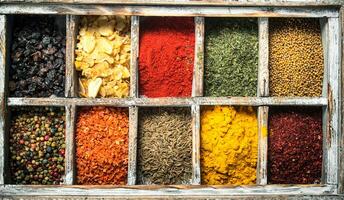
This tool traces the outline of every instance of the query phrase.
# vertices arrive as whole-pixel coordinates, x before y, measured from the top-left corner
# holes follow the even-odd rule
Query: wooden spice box
[[[142,1],[130,1],[129,4],[112,4],[98,5],[58,3],[50,4],[31,4],[6,3],[0,4],[0,100],[1,106],[0,119],[0,194],[6,196],[29,195],[42,195],[46,196],[61,195],[90,195],[95,196],[102,195],[122,197],[147,197],[172,195],[176,197],[184,196],[212,196],[221,197],[225,196],[278,195],[332,195],[340,193],[342,186],[343,169],[340,170],[341,118],[341,28],[339,7],[283,7],[279,6],[271,7],[261,7],[249,2],[250,7],[238,7],[239,3],[228,4],[237,6],[229,7],[222,3],[215,7],[207,6],[205,1],[201,1],[197,4],[190,1],[182,1],[186,6],[160,4],[159,6],[140,3]],[[8,89],[9,47],[11,40],[11,18],[12,14],[43,14],[66,15],[66,65],[65,98],[20,98],[8,97]],[[201,107],[206,105],[233,105],[254,106],[258,107],[258,123],[259,145],[257,169],[257,185],[251,186],[209,186],[201,185],[200,152],[200,115]],[[7,184],[9,178],[7,157],[8,151],[8,109],[15,106],[64,106],[66,114],[66,139],[65,176],[63,185],[55,186],[12,185]],[[139,20],[140,16],[190,16],[195,17],[195,58],[191,98],[145,98],[138,95],[138,60],[140,24]],[[74,67],[74,53],[79,21],[81,15],[131,15],[131,60],[130,97],[121,99],[117,98],[78,98],[77,73]],[[264,132],[268,125],[269,106],[317,106],[323,108],[323,131],[324,139],[322,184],[317,185],[267,185],[267,150],[268,138]],[[138,108],[143,107],[160,107],[158,106],[182,107],[191,107],[193,140],[192,163],[192,185],[164,186],[136,186],[136,164],[138,117]],[[258,17],[259,41],[259,53],[257,97],[203,97],[204,51],[205,17]],[[269,32],[269,21],[270,17],[290,17],[319,18],[321,22],[325,69],[322,97],[269,97],[269,91],[268,46]],[[74,185],[76,172],[74,135],[77,107],[82,106],[101,106],[129,107],[129,135],[128,182],[127,186],[86,186]]]

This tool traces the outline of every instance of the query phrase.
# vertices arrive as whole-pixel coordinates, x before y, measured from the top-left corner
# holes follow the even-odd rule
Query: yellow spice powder
[[[202,184],[215,185],[222,185],[226,184],[241,185],[255,184],[256,176],[256,168],[258,149],[258,128],[256,111],[251,107],[214,106],[216,107],[207,107],[202,111],[201,122],[201,158],[202,180]]]

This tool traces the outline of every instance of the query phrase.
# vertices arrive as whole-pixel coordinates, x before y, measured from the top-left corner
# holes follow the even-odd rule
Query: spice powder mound
[[[205,51],[204,76],[204,90],[205,96],[256,96],[257,88],[258,64],[258,25],[256,19],[242,19],[214,18],[206,19]]]
[[[269,121],[269,133],[268,160],[268,182],[272,184],[319,184],[321,180],[322,160],[322,115],[321,108],[298,108],[280,107],[272,110]]]
[[[318,19],[272,19],[269,28],[269,56],[270,92],[272,96],[308,96],[312,97],[317,96],[321,96],[322,90],[322,85],[324,70],[324,59],[321,36],[320,23]]]
[[[227,185],[225,184],[242,185],[255,184],[256,178],[256,170],[258,151],[258,127],[256,110],[251,107],[214,106],[204,107],[201,116],[201,177],[202,184],[211,185]]]
[[[186,97],[191,96],[192,81],[194,60],[194,46],[195,40],[194,19],[192,18],[178,17],[148,17],[141,20],[140,31],[139,71],[140,95],[151,97]]]
[[[77,184],[94,185],[124,185],[127,181],[128,155],[128,110],[121,108],[99,107],[81,108],[78,114],[76,133],[76,151],[77,173]]]
[[[139,110],[139,126],[138,149],[138,171],[137,176],[138,184],[190,184],[192,176],[192,139],[191,116],[190,109],[182,108],[147,108]]]

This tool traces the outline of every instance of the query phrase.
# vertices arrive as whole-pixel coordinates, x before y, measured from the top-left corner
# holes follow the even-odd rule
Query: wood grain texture
[[[130,97],[138,97],[138,72],[138,68],[139,48],[139,17],[137,16],[132,16],[131,19],[131,51],[130,70],[131,77],[130,80]]]
[[[266,185],[267,183],[267,172],[268,152],[268,115],[269,107],[267,106],[262,106],[258,107],[258,151],[257,172],[257,179],[256,183],[259,185]]]
[[[269,29],[268,18],[258,18],[259,39],[259,43],[258,64],[258,93],[257,91],[258,96],[263,97],[269,96],[269,62],[268,64],[269,58]]]
[[[66,135],[65,164],[65,177],[64,184],[69,185],[73,185],[75,182],[76,169],[75,156],[75,134],[76,114],[76,106],[74,105],[69,105],[65,107],[66,117]]]
[[[131,5],[133,4],[156,5],[215,5],[220,6],[218,5],[231,6],[294,6],[315,6],[336,5],[340,6],[344,3],[340,0],[283,0],[285,1],[277,0],[258,0],[254,1],[248,0],[239,0],[241,1],[235,0],[104,0],[100,1],[92,0],[0,0],[0,2],[11,3],[62,3],[70,4],[74,3],[87,4],[127,4]]]
[[[134,106],[129,108],[129,138],[128,165],[128,180],[127,185],[135,185],[136,183],[136,174],[137,154],[137,140],[138,120],[138,107]]]
[[[77,97],[78,95],[78,76],[74,66],[75,54],[75,48],[77,40],[76,38],[78,33],[78,21],[79,21],[77,16],[69,15],[67,15],[66,18],[66,76],[65,81],[66,79],[65,88],[65,96],[68,97]]]
[[[192,95],[193,97],[198,96],[203,96],[203,84],[204,64],[204,39],[205,21],[204,17],[196,17],[194,18],[195,22],[195,47],[194,68],[193,76],[192,89]]]
[[[92,105],[99,106],[113,106],[117,107],[140,106],[145,106],[149,107],[156,106],[182,106],[187,107],[195,104],[204,105],[231,105],[254,106],[269,106],[274,105],[297,106],[326,106],[328,102],[326,97],[292,97],[203,97],[181,98],[130,98],[132,97],[126,98],[21,98],[11,97],[7,99],[8,106],[46,106],[50,105],[55,106],[74,105],[81,106],[88,106]]]
[[[295,7],[291,8],[279,7],[230,7],[220,6],[216,7],[206,6],[159,6],[131,5],[93,5],[71,4],[28,4],[24,6],[21,4],[0,4],[0,14],[60,14],[83,15],[126,15],[149,16],[190,16],[235,17],[315,17],[319,18],[324,17],[337,17],[339,16],[337,8],[323,8]]]
[[[340,144],[339,154],[340,156],[339,175],[339,187],[338,191],[340,194],[344,194],[344,133],[343,135],[344,127],[344,118],[342,117],[341,120],[341,125]],[[344,6],[342,6],[341,9],[340,13],[341,19],[341,53],[343,59],[344,56]],[[341,63],[341,70],[342,68],[341,75],[341,85],[343,85],[344,83],[343,76],[344,78],[344,62],[342,59]],[[341,102],[343,101],[344,87],[341,87]],[[341,117],[344,113],[344,105],[342,102],[341,107]]]
[[[339,147],[338,138],[339,140],[340,122],[340,84],[340,78],[341,80],[340,71],[341,73],[340,64],[341,60],[340,53],[340,25],[339,18],[329,18],[328,21],[329,30],[328,35],[328,47],[331,51],[328,58],[328,71],[329,75],[328,82],[328,122],[327,137],[325,138],[326,142],[327,159],[326,174],[326,184],[338,184],[338,175],[339,157],[338,153]]]
[[[314,195],[335,194],[337,190],[337,186],[330,185],[328,186],[307,185],[309,186],[301,185],[277,185],[255,186],[191,186],[193,185],[185,186],[180,185],[174,186],[160,186],[156,185],[148,186],[83,186],[37,186],[13,185],[7,185],[5,186],[0,186],[0,194],[5,196],[36,195],[42,196],[46,195],[51,196],[56,195],[73,196],[78,195],[97,196],[100,194],[106,196],[119,196],[127,198],[130,197],[138,197],[169,196],[171,197],[176,196],[182,196],[186,198],[190,196],[224,196],[247,195],[282,195],[280,194],[289,195]]]
[[[201,110],[199,105],[194,105],[191,107],[192,121],[192,168],[193,166],[192,175],[192,184],[195,185],[200,185],[201,183],[201,173],[200,154],[200,139],[201,125],[200,121],[201,115],[200,117]]]
[[[5,166],[6,160],[5,162],[6,155],[5,151],[6,145],[5,146],[6,133],[6,129],[5,124],[7,111],[6,102],[6,82],[5,84],[6,76],[6,67],[7,45],[6,35],[7,25],[7,17],[4,15],[0,15],[0,185],[5,183]]]
[[[106,196],[87,196],[83,195],[79,196],[68,196],[68,197],[60,195],[52,196],[7,196],[2,199],[4,200],[20,200],[24,199],[39,200],[96,200],[125,199],[136,199],[143,200],[154,199],[169,200],[174,199],[178,200],[193,199],[215,199],[238,200],[238,199],[245,200],[278,200],[282,199],[295,200],[303,200],[301,199],[310,200],[308,199],[317,200],[342,200],[344,196],[326,194],[328,195],[287,195],[283,197],[279,195],[242,195],[222,196],[218,195],[214,196],[215,195],[193,196],[187,197],[178,195],[172,196],[165,195],[155,196],[112,196],[114,195]]]

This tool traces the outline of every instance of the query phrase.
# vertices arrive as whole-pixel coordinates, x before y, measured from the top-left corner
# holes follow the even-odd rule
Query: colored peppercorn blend
[[[131,47],[130,30],[130,16],[88,16],[82,18],[78,38],[78,42],[76,48],[75,69],[80,72],[79,84],[80,88],[79,93],[82,97],[127,97],[129,93],[130,61],[130,51]]]
[[[128,132],[129,122],[127,109],[104,107],[87,107],[81,109],[78,114],[76,129],[76,152],[77,174],[77,184],[92,185],[125,185],[127,181],[128,155]]]
[[[309,184],[320,183],[321,179],[322,161],[322,116],[320,107],[316,109],[304,108],[279,108],[271,111],[269,123],[269,131],[268,164],[268,182],[274,184]]]
[[[14,24],[13,41],[11,49],[11,62],[9,70],[9,90],[10,96],[19,97],[35,97],[64,96],[65,51],[66,42],[65,35],[65,30],[57,25],[57,17],[43,16],[16,16],[14,19]],[[62,27],[66,25],[63,21],[62,25]]]
[[[324,69],[324,60],[321,36],[320,25],[318,19],[271,19],[269,37],[269,62],[270,84],[270,92],[272,96],[321,96],[322,90],[322,85]]]
[[[40,107],[25,107],[23,108],[16,108],[12,110],[10,129],[10,164],[11,182],[15,184],[32,184],[36,185],[45,184],[60,184],[63,180],[64,171],[65,141],[65,116],[63,108],[52,107],[48,108]]]
[[[194,20],[193,18],[173,17],[148,17],[141,21],[140,30],[140,42],[139,65],[139,72],[140,94],[149,97],[184,97],[191,96],[194,58],[194,45],[195,41]]]
[[[143,108],[139,110],[139,119],[138,156],[138,171],[137,176],[138,184],[189,184],[191,180],[192,170],[192,139],[191,116],[190,109],[182,108]]]
[[[257,88],[258,62],[258,29],[257,20],[249,19],[208,18],[210,19],[206,19],[205,54],[205,61],[204,90],[205,96],[256,96]]]
[[[239,185],[255,184],[256,178],[256,170],[258,151],[258,126],[256,112],[252,107],[213,106],[211,107],[207,107],[202,111],[201,118],[201,160],[202,184],[213,185],[224,185],[228,184]]]

